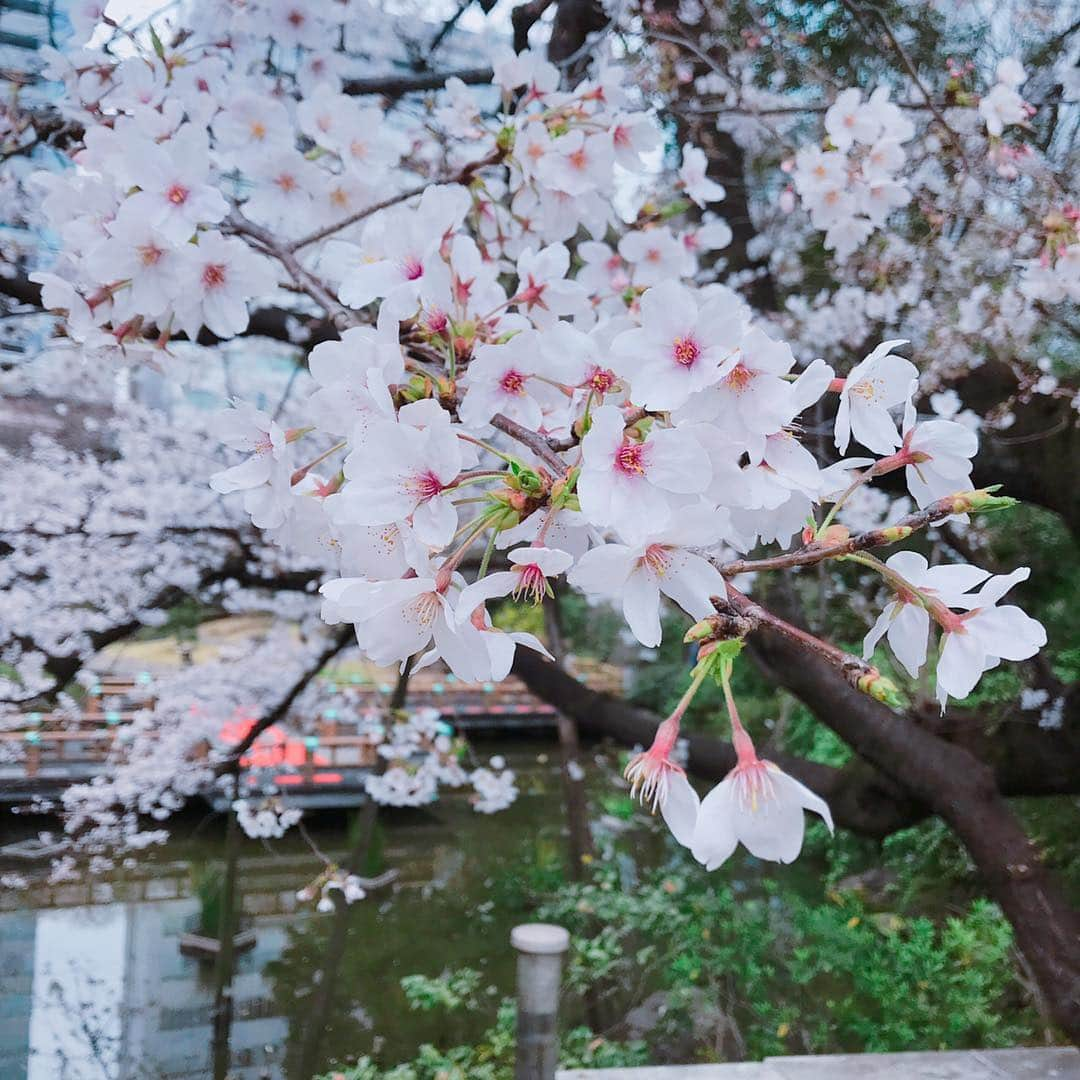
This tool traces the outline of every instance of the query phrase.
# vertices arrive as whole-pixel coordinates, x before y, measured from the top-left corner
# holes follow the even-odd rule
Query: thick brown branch
[[[489,83],[493,75],[491,67],[428,73],[416,73],[355,78],[344,81],[342,89],[345,94],[354,96],[379,95],[390,98],[399,97],[406,93],[441,89],[448,79],[456,78],[469,85]]]
[[[946,821],[970,853],[991,895],[1002,907],[1058,1023],[1074,1039],[1080,1037],[1080,929],[1076,914],[1065,902],[1036,845],[1027,836],[998,788],[993,768],[965,749],[846,686],[826,660],[765,622],[750,638],[752,651],[778,682],[796,695],[868,763]]]

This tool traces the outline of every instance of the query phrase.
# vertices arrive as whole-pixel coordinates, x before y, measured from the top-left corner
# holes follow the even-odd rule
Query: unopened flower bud
[[[896,543],[910,536],[914,530],[911,526],[897,525],[885,527],[881,530],[882,542],[886,544]]]
[[[850,532],[848,528],[841,524],[832,524],[819,535],[816,542],[824,546],[832,546],[844,543],[850,538]]]
[[[859,690],[875,700],[894,708],[901,708],[903,704],[897,686],[888,678],[884,676],[874,667],[869,672],[861,676],[857,681],[856,685]]]
[[[952,497],[953,513],[977,512],[987,512],[1009,509],[1017,504],[1017,500],[1007,496],[999,496],[994,493],[1001,487],[997,485],[986,489],[979,489],[959,494]]]

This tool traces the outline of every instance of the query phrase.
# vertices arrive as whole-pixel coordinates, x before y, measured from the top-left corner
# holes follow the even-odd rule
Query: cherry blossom
[[[682,150],[683,162],[679,173],[679,177],[688,196],[700,207],[705,207],[708,203],[722,200],[726,194],[724,187],[707,177],[707,160],[703,151],[687,143]]]
[[[157,622],[177,591],[229,611],[268,610],[299,628],[251,650],[233,687],[228,664],[175,683],[135,726],[135,748],[101,788],[70,796],[80,822],[114,804],[162,818],[212,778],[191,749],[245,693],[272,709],[348,624],[363,655],[380,664],[446,665],[463,680],[505,679],[519,646],[548,655],[540,639],[495,625],[486,603],[545,603],[558,580],[618,609],[642,646],[660,645],[665,612],[697,621],[707,635],[684,700],[626,772],[634,791],[662,813],[677,840],[713,869],[742,842],[758,856],[789,861],[801,848],[804,807],[830,818],[824,802],[756,754],[729,701],[738,767],[702,802],[673,757],[681,712],[731,640],[716,621],[748,563],[763,574],[834,558],[860,515],[879,527],[907,511],[872,483],[903,467],[913,501],[955,524],[994,499],[971,490],[977,426],[1004,429],[1009,409],[966,423],[949,386],[978,365],[1004,359],[1017,374],[1017,399],[1068,394],[1047,344],[1047,306],[1080,297],[1080,237],[1075,196],[1027,134],[1020,62],[1006,59],[980,101],[974,72],[949,70],[948,108],[923,110],[918,86],[888,88],[830,87],[804,112],[762,50],[739,43],[730,81],[674,63],[675,83],[724,105],[714,116],[766,193],[737,224],[697,211],[725,197],[704,152],[688,142],[668,161],[654,112],[670,79],[639,52],[640,30],[612,11],[613,39],[561,69],[535,50],[495,54],[491,85],[473,87],[454,76],[418,104],[349,93],[356,57],[344,45],[356,12],[276,0],[255,6],[211,5],[201,26],[178,21],[168,41],[103,25],[94,48],[48,53],[49,76],[62,81],[74,168],[27,177],[28,219],[57,238],[56,261],[29,261],[45,308],[60,314],[66,340],[42,359],[46,375],[4,374],[21,392],[48,393],[57,368],[81,370],[102,416],[100,461],[91,462],[37,433],[19,468],[50,511],[31,522],[18,499],[2,513],[3,542],[25,530],[48,541],[15,540],[2,574],[11,613],[0,636],[0,685],[19,703],[62,689],[51,672],[82,661],[113,627]],[[847,569],[884,579],[890,598],[863,644],[868,656],[883,637],[912,677],[925,665],[934,624],[942,629],[938,696],[965,696],[998,660],[1030,657],[1046,638],[1037,622],[999,599],[1026,571],[1003,577],[901,551],[882,563],[855,544],[844,553]],[[508,806],[517,789],[504,763],[467,772],[419,715],[379,743],[387,771],[366,783],[376,801],[423,806],[445,785],[473,783],[477,813]],[[288,804],[240,800],[228,795],[253,833],[278,835]],[[108,571],[139,579],[126,597],[97,582],[91,537],[103,535],[115,550]],[[328,870],[309,898],[357,897],[357,884]],[[245,397],[208,431],[194,400]],[[78,46],[88,41],[100,11],[75,11]],[[118,517],[142,540],[129,551],[107,531]],[[146,383],[164,404],[153,416],[132,401]],[[835,407],[836,461],[818,445]],[[985,208],[1009,205],[1007,230]],[[780,550],[732,560],[761,542]],[[926,394],[939,419],[917,420]],[[853,438],[877,458],[847,456]],[[863,343],[889,337],[859,363]],[[891,352],[911,340],[914,363]]]
[[[468,196],[463,188],[456,186],[426,188],[416,211],[402,207],[392,208],[373,218],[365,230],[359,253],[341,253],[338,257],[346,266],[339,289],[341,302],[354,307],[361,307],[378,298],[384,298],[384,310],[400,316],[409,315],[433,287],[431,275],[441,263],[438,252],[443,236],[460,222],[468,206]]]
[[[717,382],[736,365],[735,350],[743,331],[741,312],[738,306],[724,297],[707,300],[700,304],[692,291],[678,283],[668,281],[650,288],[641,299],[641,327],[624,332],[614,341],[614,349],[620,360],[618,370],[630,377],[635,398],[646,408],[670,410],[682,406],[691,394]]]
[[[570,554],[564,551],[542,547],[530,547],[513,550],[508,555],[512,570],[492,573],[464,589],[458,599],[457,614],[459,621],[471,618],[476,608],[490,599],[511,594],[529,599],[538,605],[552,591],[547,578],[556,577],[569,569],[574,560]]]
[[[966,597],[955,605],[967,608],[966,613],[956,617],[945,627],[937,669],[936,696],[944,709],[948,697],[963,698],[972,692],[984,672],[995,667],[1003,660],[1025,660],[1036,654],[1046,643],[1046,632],[1042,625],[1014,605],[997,606],[1002,597],[1015,585],[1027,579],[1031,572],[1027,567],[1021,567],[1009,574],[989,578],[977,593]]]
[[[457,512],[446,494],[461,472],[464,458],[460,442],[448,422],[415,427],[409,420],[424,419],[428,413],[419,402],[414,406],[406,406],[396,420],[375,421],[367,427],[364,442],[345,458],[344,471],[348,483],[342,492],[333,496],[331,518],[341,524],[377,526],[410,519],[418,537],[434,545],[446,544],[457,525]]]
[[[165,145],[144,145],[133,162],[132,181],[140,189],[121,204],[120,216],[155,227],[175,244],[189,239],[200,224],[213,224],[221,221],[228,211],[228,206],[217,187],[208,183],[209,155],[206,134],[191,124],[183,126]]]
[[[619,601],[632,634],[645,646],[654,647],[661,642],[660,593],[671,598],[696,620],[712,612],[710,596],[724,594],[723,578],[708,561],[690,549],[715,545],[724,531],[723,517],[702,505],[684,510],[668,528],[648,532],[644,538],[627,544],[609,543],[594,548],[583,556],[567,577],[570,582],[588,594]]]
[[[909,591],[899,593],[888,602],[864,641],[863,657],[869,659],[881,638],[885,636],[896,658],[914,679],[926,661],[932,615],[919,597],[938,601],[948,608],[960,606],[965,594],[989,578],[989,572],[963,564],[943,564],[931,567],[923,556],[915,552],[903,551],[892,556],[884,563],[888,569],[902,576],[919,594]]]
[[[835,444],[842,454],[846,451],[852,436],[869,449],[887,455],[902,443],[889,410],[908,402],[914,392],[917,381],[917,371],[911,362],[892,354],[891,350],[908,342],[901,340],[891,340],[880,344],[849,372],[840,396],[835,425]]]
[[[912,462],[906,466],[905,473],[908,488],[919,506],[923,507],[952,492],[969,489],[971,485],[972,459],[978,450],[978,436],[964,425],[948,420],[933,420],[917,424],[905,434],[901,454]]]
[[[822,817],[831,833],[834,825],[829,808],[823,800],[771,762],[758,759],[748,739],[746,745],[737,741],[740,761],[727,777],[707,794],[698,808],[690,847],[694,857],[710,871],[719,868],[734,852],[740,842],[756,858],[784,863],[791,863],[801,851],[805,827],[804,810],[810,810]],[[673,831],[677,838],[685,827],[680,824],[679,832]]]
[[[631,524],[640,520],[665,521],[671,513],[671,494],[693,494],[703,491],[709,484],[711,472],[708,460],[690,430],[655,427],[643,437],[626,432],[620,409],[606,404],[593,413],[589,433],[582,442],[583,462],[578,488],[582,512],[593,524]]]
[[[249,315],[246,301],[251,297],[268,292],[273,284],[272,272],[268,263],[240,240],[211,231],[200,233],[198,245],[185,245],[180,275],[181,285],[176,301],[176,322],[193,339],[202,325],[224,339],[245,331],[248,325]]]

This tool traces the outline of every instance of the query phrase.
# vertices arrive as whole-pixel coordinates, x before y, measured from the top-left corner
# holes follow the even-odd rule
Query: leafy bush
[[[906,1050],[1012,1045],[1034,1035],[1036,1018],[1025,1009],[1002,1009],[1002,999],[1018,990],[1011,963],[1011,929],[997,908],[985,900],[975,900],[963,913],[938,925],[926,918],[870,913],[856,897],[835,893],[826,902],[814,903],[768,884],[762,896],[737,898],[732,887],[715,887],[699,874],[657,873],[629,891],[620,888],[610,868],[601,868],[589,884],[565,886],[541,911],[541,917],[567,925],[574,935],[569,980],[578,989],[617,980],[637,982],[647,970],[668,994],[667,1027],[689,1029],[702,999],[719,1009],[732,1036],[730,1043],[712,1048],[716,1056],[742,1048],[751,1058],[785,1053]]]
[[[514,1069],[516,1009],[513,1000],[504,999],[500,1004],[493,1024],[474,1045],[441,1050],[429,1044],[420,1047],[414,1060],[385,1069],[366,1055],[353,1066],[328,1072],[315,1080],[512,1080]],[[618,1043],[595,1035],[587,1027],[576,1027],[563,1034],[560,1050],[561,1067],[610,1068],[646,1064],[648,1051],[642,1042]],[[480,983],[480,974],[470,969],[462,969],[433,979],[420,975],[407,976],[400,981],[412,1008],[426,1010],[438,1007],[471,1010],[480,1007],[475,993]]]

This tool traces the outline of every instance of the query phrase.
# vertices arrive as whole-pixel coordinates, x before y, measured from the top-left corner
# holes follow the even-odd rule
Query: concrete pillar
[[[526,924],[514,928],[511,933],[511,944],[517,951],[517,1034],[515,1080],[554,1080],[558,1057],[557,1010],[561,987],[562,958],[569,946],[569,933],[563,927],[547,924]]]

